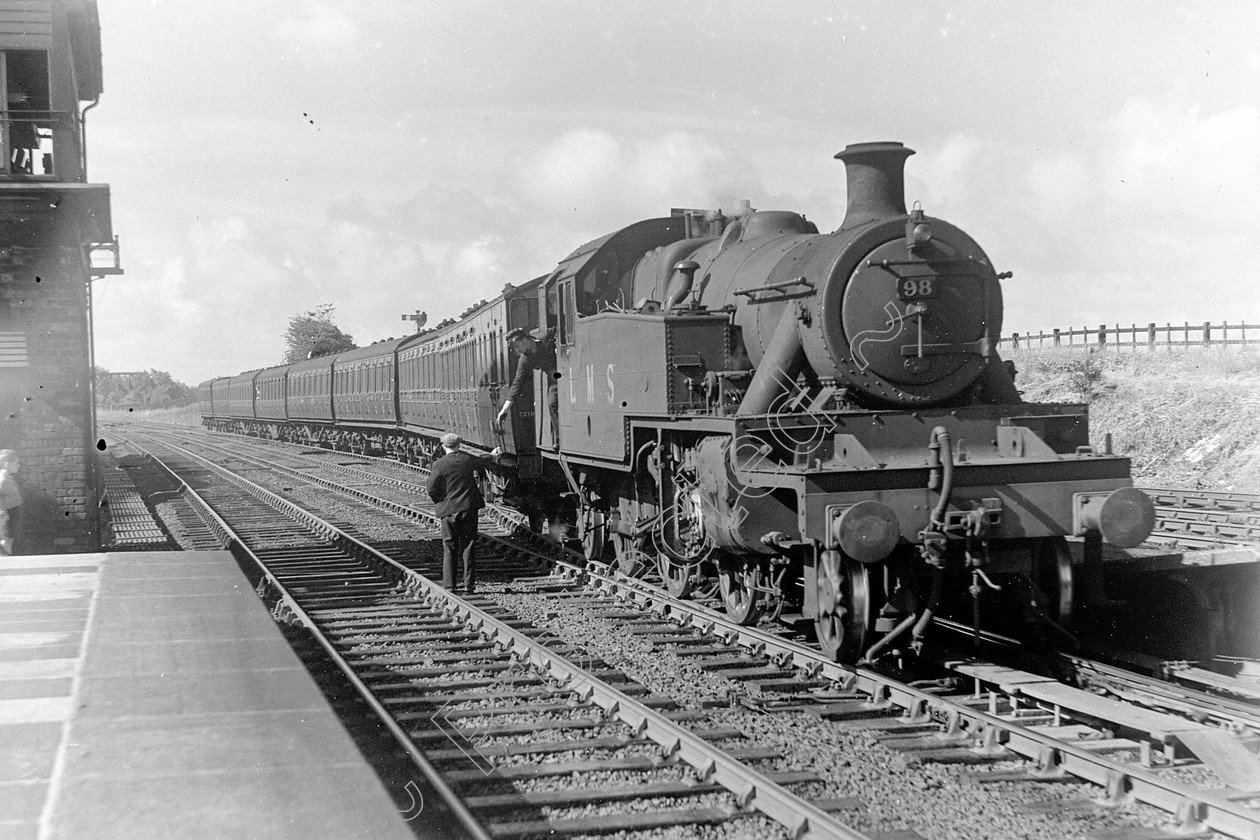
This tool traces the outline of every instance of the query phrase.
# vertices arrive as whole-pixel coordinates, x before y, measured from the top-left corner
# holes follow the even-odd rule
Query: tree
[[[287,349],[283,362],[287,364],[315,357],[339,353],[358,348],[351,336],[344,333],[331,321],[335,307],[331,304],[322,304],[313,310],[292,316],[285,334]]]
[[[97,366],[95,373],[97,406],[101,408],[119,408],[123,409],[154,408],[189,405],[196,401],[196,392],[194,388],[173,379],[169,373],[153,370],[146,371],[114,373]]]

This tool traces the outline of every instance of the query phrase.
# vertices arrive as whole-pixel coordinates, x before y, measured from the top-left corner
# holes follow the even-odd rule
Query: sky
[[[424,309],[432,325],[513,284],[538,277],[584,242],[676,207],[734,210],[743,198],[759,209],[795,210],[830,232],[845,215],[845,168],[832,156],[850,143],[896,140],[917,151],[906,163],[906,199],[971,233],[1006,279],[1004,334],[1111,323],[1260,321],[1260,2],[900,2],[618,2],[517,0],[100,0],[105,93],[87,118],[88,180],[109,184],[125,274],[93,282],[96,360],[112,371],[161,370],[188,384],[282,362],[289,319],[329,303],[337,325],[362,345],[415,330],[401,315]]]

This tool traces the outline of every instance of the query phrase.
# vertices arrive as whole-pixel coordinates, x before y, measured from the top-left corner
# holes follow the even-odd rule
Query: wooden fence
[[[1034,333],[1012,333],[999,339],[999,347],[1010,350],[1057,348],[1100,351],[1105,350],[1178,350],[1209,347],[1260,347],[1260,324],[1196,323],[1185,322],[1181,325],[1167,323],[1160,325],[1152,322],[1145,325],[1133,324],[1129,327],[1100,325],[1096,328],[1085,327]]]

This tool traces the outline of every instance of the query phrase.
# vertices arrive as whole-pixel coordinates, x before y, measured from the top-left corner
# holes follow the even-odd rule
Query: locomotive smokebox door
[[[942,261],[907,259],[905,240],[893,240],[875,249],[854,271],[843,293],[842,324],[857,371],[900,387],[922,387],[953,378],[967,366],[978,370],[984,364],[985,308],[976,304],[985,298],[985,279],[969,270],[968,261],[949,258]]]

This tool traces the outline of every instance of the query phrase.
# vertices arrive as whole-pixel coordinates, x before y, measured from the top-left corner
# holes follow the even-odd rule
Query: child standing
[[[19,508],[23,500],[16,479],[20,464],[17,454],[11,449],[0,450],[0,556],[13,555]]]

